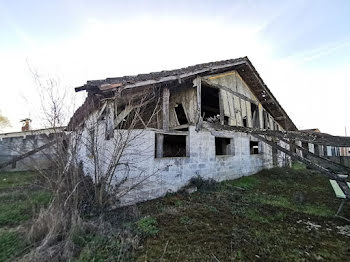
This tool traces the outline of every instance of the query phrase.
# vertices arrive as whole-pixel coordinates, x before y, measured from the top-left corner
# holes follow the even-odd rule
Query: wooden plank
[[[251,103],[247,101],[246,102],[247,115],[248,123],[248,127],[253,127],[253,120],[251,112]]]
[[[226,116],[230,116],[230,112],[227,95],[226,96],[226,91],[222,90],[220,90],[219,94],[221,98],[223,105],[223,109],[225,117]]]
[[[169,130],[169,104],[170,92],[169,88],[164,88],[163,91],[163,108],[162,106],[163,112],[163,129],[165,130]]]
[[[236,125],[241,126],[242,126],[242,121],[240,105],[239,97],[235,96],[233,96],[234,110],[236,121]]]
[[[229,106],[230,117],[229,124],[232,126],[234,126],[238,124],[238,121],[236,115],[235,105],[234,101],[235,97],[231,94],[226,92],[227,96],[227,98]]]
[[[221,90],[219,90],[219,104],[220,116],[220,120],[221,124],[224,124],[224,114],[225,116],[224,107],[224,103],[221,92],[223,91]]]
[[[336,197],[345,199],[346,197],[344,193],[336,181],[331,179],[332,180],[329,180],[334,191],[336,195]]]

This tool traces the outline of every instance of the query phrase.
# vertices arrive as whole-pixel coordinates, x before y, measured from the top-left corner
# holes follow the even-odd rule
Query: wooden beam
[[[267,99],[267,100],[260,102],[264,105],[265,104],[268,104],[274,102],[274,100],[272,99]]]
[[[107,102],[105,102],[101,108],[97,116],[98,121],[99,120],[105,109],[107,105]]]
[[[277,121],[284,120],[287,118],[284,116],[277,116],[279,117],[275,117],[273,118]]]
[[[196,125],[196,129],[197,133],[201,128],[201,125],[203,121],[202,119],[201,112],[201,83],[202,81],[200,77],[197,77],[194,81],[194,86],[196,87],[197,101],[197,110]]]
[[[133,107],[129,105],[116,117],[116,118],[114,122],[114,128],[118,128],[117,127],[133,109]]]
[[[297,140],[299,141],[306,142],[314,144],[326,145],[330,146],[343,147],[350,147],[350,137],[344,137],[334,136],[326,134],[320,133],[311,133],[299,131],[287,131],[269,130],[236,126],[221,125],[220,123],[216,122],[214,123],[204,122],[203,125],[205,128],[209,129],[213,128],[218,130],[222,130],[239,132],[251,134],[265,135],[271,137],[275,137],[279,139]]]
[[[182,124],[184,125],[180,125],[173,127],[171,127],[170,130],[175,130],[179,129],[188,128],[189,126],[189,124]]]
[[[189,135],[189,132],[188,131],[184,131],[170,130],[166,130],[151,128],[146,128],[145,130],[153,131],[158,134],[175,135]]]

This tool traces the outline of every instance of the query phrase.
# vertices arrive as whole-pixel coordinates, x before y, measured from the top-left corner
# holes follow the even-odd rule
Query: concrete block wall
[[[44,134],[38,135],[32,135],[9,137],[5,137],[0,140],[0,163],[6,162],[11,160],[15,157],[30,151],[45,144],[49,142],[49,136]],[[15,167],[7,166],[1,170],[8,171],[19,171],[34,170],[38,168],[45,168],[49,166],[51,162],[49,158],[50,154],[50,149],[46,149],[31,156],[21,160],[17,162]]]
[[[146,130],[134,130],[130,132],[143,132],[125,152],[125,159],[122,161],[130,161],[132,168],[128,174],[128,180],[120,189],[125,190],[142,179],[147,178],[134,189],[122,197],[120,205],[128,205],[164,196],[168,192],[176,192],[188,183],[191,178],[196,176],[200,176],[205,179],[211,178],[217,181],[232,179],[253,174],[263,169],[273,167],[271,147],[259,141],[259,146],[260,154],[250,155],[250,140],[257,141],[249,135],[234,132],[227,134],[227,132],[221,136],[233,138],[234,155],[216,156],[215,149],[215,137],[208,131],[202,130],[196,133],[194,125],[189,128],[189,138],[190,148],[189,156],[185,157],[177,157],[155,158],[155,132]],[[93,164],[84,157],[85,154],[82,150],[81,157],[83,164],[85,173],[92,174]],[[117,170],[115,175],[116,179],[116,183],[122,179],[123,175],[121,170]],[[103,151],[111,148],[112,141],[104,141]]]

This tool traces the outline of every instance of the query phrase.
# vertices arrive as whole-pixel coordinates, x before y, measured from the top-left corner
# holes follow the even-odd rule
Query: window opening
[[[259,154],[259,142],[257,141],[250,141],[250,154]]]
[[[215,147],[216,155],[232,155],[231,144],[232,139],[230,138],[215,137]]]
[[[219,117],[220,115],[220,109],[219,94],[219,90],[217,89],[204,86],[202,86],[201,93],[201,113],[202,117],[204,114],[204,120],[208,119],[210,117]]]
[[[247,116],[243,117],[242,121],[243,119],[243,127],[247,127],[247,117],[245,117]]]
[[[306,142],[302,142],[302,147],[305,149],[309,150],[308,143]]]
[[[156,134],[158,135],[162,135],[164,136],[163,141],[163,153],[162,157],[186,157],[186,135],[174,135],[160,134]],[[155,157],[157,157],[157,143],[157,139],[156,138],[155,149]]]
[[[228,116],[224,116],[224,125],[229,125],[229,117]]]
[[[319,156],[320,155],[320,151],[319,146],[318,144],[314,144],[314,154],[318,155]]]

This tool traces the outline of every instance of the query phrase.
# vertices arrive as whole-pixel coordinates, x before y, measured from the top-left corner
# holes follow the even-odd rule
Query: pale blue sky
[[[38,110],[34,84],[28,69],[28,63],[35,68],[44,76],[60,77],[62,85],[71,88],[84,84],[88,80],[181,67],[199,63],[244,56],[248,56],[266,83],[298,127],[303,128],[319,127],[321,131],[344,135],[344,125],[350,130],[349,98],[350,92],[348,77],[350,73],[350,1],[303,1],[299,0],[291,1],[18,1],[10,1],[0,0],[0,64],[2,88],[3,92],[0,98],[0,110],[11,119],[13,128],[8,130],[18,130],[20,126],[17,120],[29,116],[40,126],[35,116]],[[81,103],[82,97],[78,96],[77,103]]]

